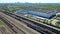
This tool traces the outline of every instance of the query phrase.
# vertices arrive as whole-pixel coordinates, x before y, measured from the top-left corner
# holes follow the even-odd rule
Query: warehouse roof
[[[45,17],[45,18],[50,18],[53,17],[54,15],[56,15],[56,11],[53,10],[52,11],[49,11],[49,10],[23,10],[23,11],[21,11],[20,13],[25,14],[28,13],[33,15],[37,15],[37,16]],[[19,12],[18,13],[19,13]]]

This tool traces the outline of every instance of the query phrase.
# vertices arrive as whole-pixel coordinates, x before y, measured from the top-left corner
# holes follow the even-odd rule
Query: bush
[[[60,21],[58,21],[57,23],[56,21],[56,26],[60,26]]]
[[[57,15],[56,16],[56,17],[60,17],[60,14],[59,14]]]

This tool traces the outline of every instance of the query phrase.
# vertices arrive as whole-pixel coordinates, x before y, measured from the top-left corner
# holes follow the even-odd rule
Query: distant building
[[[29,14],[41,17],[50,19],[51,18],[56,15],[56,11],[52,11],[44,10],[37,11],[29,10],[24,10],[16,13],[21,14]]]

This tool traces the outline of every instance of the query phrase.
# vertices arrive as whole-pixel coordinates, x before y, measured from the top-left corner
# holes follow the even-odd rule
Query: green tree
[[[57,23],[56,21],[56,26],[60,26],[60,21],[58,21]]]

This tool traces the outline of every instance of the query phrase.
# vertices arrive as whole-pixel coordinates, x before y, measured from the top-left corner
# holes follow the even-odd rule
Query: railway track
[[[7,15],[8,15],[20,21],[24,21],[27,25],[27,26],[39,32],[41,32],[41,31],[45,33],[49,33],[50,34],[54,32],[54,33],[59,34],[60,34],[60,31],[54,29],[49,27],[50,26],[46,26],[42,24],[40,24],[35,22],[22,17],[8,12],[2,12],[5,13]],[[40,31],[41,27],[45,29],[47,30],[41,30]],[[32,24],[36,25],[34,26],[30,24]],[[31,23],[26,23],[29,22]],[[37,26],[37,27],[36,28],[36,26]],[[35,28],[33,28],[33,27],[34,27]]]
[[[8,23],[9,21],[2,17],[0,17],[0,18],[6,25],[9,26],[9,27],[14,33],[17,33],[18,32],[13,29],[13,28],[15,26],[17,29],[23,32],[24,34],[27,34],[26,33],[14,25],[14,24],[11,25],[11,24]],[[13,27],[12,25],[14,25]]]
[[[9,24],[14,25],[18,28],[18,30],[20,29],[26,33],[27,34],[42,34],[28,27],[27,28],[27,24],[26,27],[23,23],[23,22],[17,20],[5,14],[0,12],[0,16],[2,16],[2,19],[6,19],[3,21],[7,21],[6,20],[10,22]],[[8,25],[7,24],[7,26],[8,26]],[[13,27],[14,27],[14,26],[13,25]],[[11,27],[10,26],[10,28],[11,28]],[[16,29],[15,30],[16,32]],[[18,32],[19,32],[20,31],[18,31]]]
[[[0,33],[3,34],[4,34],[3,31],[0,30]]]

